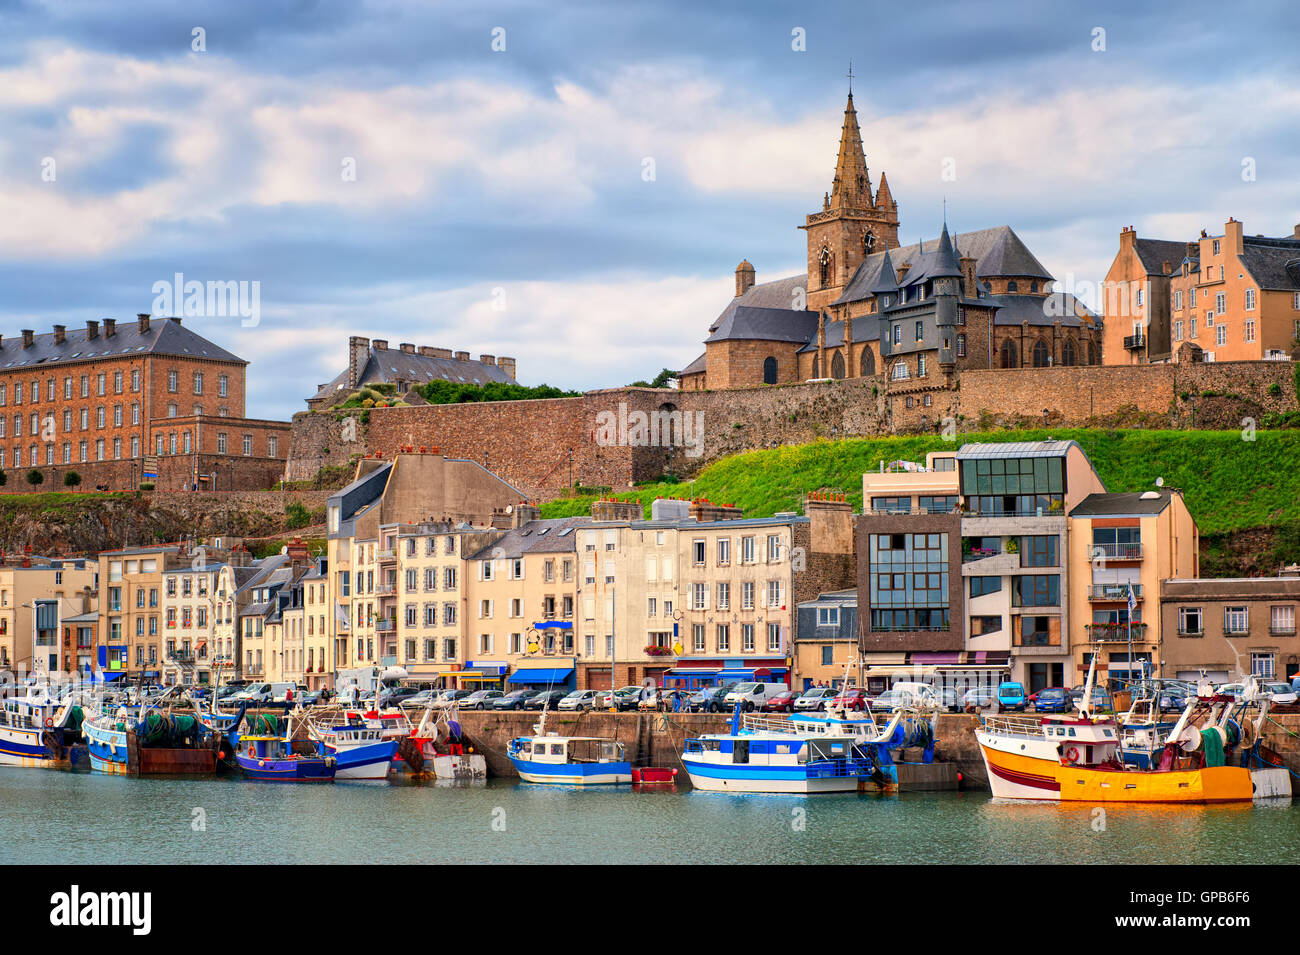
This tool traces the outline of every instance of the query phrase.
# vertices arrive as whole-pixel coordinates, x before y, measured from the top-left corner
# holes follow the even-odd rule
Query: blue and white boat
[[[808,794],[892,789],[898,785],[898,775],[892,751],[908,747],[921,747],[925,763],[933,760],[934,738],[933,716],[900,707],[882,728],[872,714],[830,713],[823,715],[800,714],[788,719],[776,719],[741,713],[738,707],[729,733],[704,735],[685,741],[682,761],[694,787],[703,791],[724,792]]]
[[[65,700],[55,699],[44,686],[34,686],[21,698],[5,698],[0,704],[0,765],[34,768],[50,768],[64,764],[81,740],[83,711],[70,694]]]
[[[512,738],[507,745],[507,754],[522,779],[526,782],[582,786],[632,783],[631,764],[625,759],[623,743],[604,738],[559,736],[552,733]]]
[[[376,721],[359,721],[322,727],[312,727],[312,736],[319,755],[335,757],[335,779],[339,781],[352,780],[381,780],[387,778],[398,750],[399,740],[386,734],[384,727]]]

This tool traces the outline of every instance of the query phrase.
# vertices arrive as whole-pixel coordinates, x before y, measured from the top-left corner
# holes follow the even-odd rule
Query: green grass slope
[[[1300,430],[1257,431],[1249,441],[1238,431],[1191,431],[1042,429],[962,434],[955,443],[936,435],[826,441],[739,454],[707,466],[692,481],[648,483],[612,495],[624,500],[639,500],[648,510],[650,502],[659,496],[696,497],[742,506],[748,516],[768,516],[778,511],[799,510],[805,492],[826,488],[842,491],[859,511],[862,505],[862,474],[894,460],[924,461],[925,453],[967,443],[1041,440],[1047,438],[1076,440],[1085,450],[1109,491],[1137,491],[1152,488],[1158,476],[1168,485],[1180,489],[1203,534],[1222,534],[1255,527],[1268,527],[1300,519]],[[543,517],[588,514],[594,496],[555,499],[542,505]]]

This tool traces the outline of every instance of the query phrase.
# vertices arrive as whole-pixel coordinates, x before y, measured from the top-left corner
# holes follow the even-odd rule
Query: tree
[[[81,477],[77,471],[69,471],[64,476],[63,481],[64,487],[76,487],[80,485],[81,481]]]
[[[39,470],[33,469],[27,472],[26,479],[29,484],[36,487],[44,482],[44,476]]]
[[[666,388],[669,380],[677,379],[679,372],[664,368],[653,380],[648,382],[641,380],[632,383],[627,387]]]

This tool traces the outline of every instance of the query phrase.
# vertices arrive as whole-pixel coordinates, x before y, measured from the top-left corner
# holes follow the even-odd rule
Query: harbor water
[[[138,863],[740,863],[1108,863],[1233,864],[1290,861],[1300,849],[1300,802],[1221,806],[1087,806],[993,802],[986,792],[843,795],[796,797],[614,789],[577,790],[498,779],[474,783],[390,782],[282,785],[227,779],[142,778],[0,767],[0,863]]]

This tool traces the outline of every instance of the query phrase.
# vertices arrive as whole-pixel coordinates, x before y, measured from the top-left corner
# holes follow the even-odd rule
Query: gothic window
[[[820,252],[818,257],[820,282],[821,287],[825,287],[829,285],[830,277],[831,255],[828,248],[823,247]]]
[[[1099,360],[1097,347],[1095,342],[1089,342],[1088,346],[1089,364],[1095,365],[1100,363]]]
[[[769,356],[764,360],[763,367],[763,382],[766,384],[777,384],[778,364],[776,358]]]
[[[1007,284],[1007,292],[1010,293],[1018,292],[1018,283],[1014,280],[1010,280]]]
[[[813,356],[812,371],[811,377],[815,379],[820,377],[820,366],[818,357]]]
[[[831,377],[837,379],[843,379],[845,376],[845,362],[841,353],[837,351],[832,358],[831,371]]]
[[[876,238],[872,229],[867,228],[862,235],[863,255],[871,255],[874,249]]]
[[[1012,368],[1019,367],[1019,362],[1017,349],[1015,343],[1009,339],[1005,339],[1000,348],[1000,366],[1003,368]]]
[[[1041,339],[1035,342],[1032,352],[1032,361],[1033,367],[1047,367],[1050,363],[1049,349]]]
[[[869,346],[863,349],[860,360],[860,377],[870,377],[875,375],[875,366],[874,353]]]
[[[1068,366],[1072,366],[1076,364],[1076,351],[1075,346],[1072,340],[1068,339],[1063,342],[1061,364]]]
[[[1030,293],[1037,293],[1039,290],[1039,284],[1037,280],[1030,282]]]

